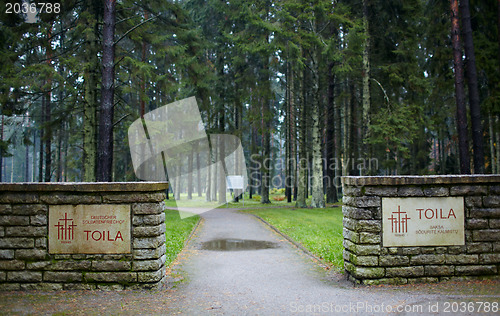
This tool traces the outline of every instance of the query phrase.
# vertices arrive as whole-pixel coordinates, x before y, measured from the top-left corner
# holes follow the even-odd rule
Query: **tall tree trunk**
[[[114,40],[115,26],[116,0],[105,0],[103,20],[104,24],[102,34],[103,32],[102,78],[101,101],[101,105],[99,125],[98,159],[97,170],[97,181],[108,182],[112,180],[113,152],[113,128],[114,106],[114,61],[115,49]]]
[[[293,167],[292,160],[292,123],[293,125],[292,116],[292,109],[291,86],[292,74],[291,67],[291,63],[287,61],[286,76],[286,118],[287,122],[286,131],[286,154],[285,152],[286,159],[285,163],[286,163],[285,191],[285,193],[287,200],[287,204],[292,202],[292,172]]]
[[[68,167],[67,169],[68,163],[68,159],[69,139],[69,134],[68,129],[69,131],[71,126],[69,122],[65,122],[65,128],[66,132],[64,135],[64,148],[63,150],[64,154],[63,173],[63,181],[66,182],[68,181]]]
[[[98,74],[100,70],[98,55],[99,51],[98,42],[99,33],[98,22],[98,9],[95,0],[86,1],[88,16],[87,22],[89,30],[85,34],[86,43],[84,81],[85,89],[83,111],[83,182],[92,182],[96,181],[97,145],[97,117],[98,99],[97,95],[98,85]]]
[[[61,182],[62,176],[62,141],[63,133],[65,132],[63,127],[63,123],[61,122],[60,126],[60,130],[58,131],[57,148],[56,152],[57,158],[57,165],[56,178],[56,182]]]
[[[57,143],[57,162],[56,181],[61,183],[63,175],[63,150],[62,152],[63,144],[63,137],[66,132],[65,127],[65,120],[61,120],[59,124],[58,136]],[[64,19],[60,22],[60,34],[59,39],[61,47],[66,47],[65,39],[65,35],[66,27]],[[64,82],[59,88],[58,95],[58,102],[61,108],[63,106],[64,95],[66,90],[65,83]],[[63,78],[66,76],[65,66],[60,64],[58,71],[59,76]]]
[[[44,92],[45,102],[45,110],[43,114],[45,117],[45,153],[45,171],[44,182],[51,182],[52,161],[51,144],[52,139],[51,112],[51,98],[52,80],[50,74],[46,84],[46,91]],[[52,51],[50,39],[46,51],[46,58],[48,66],[50,66],[52,61]],[[49,39],[51,38],[52,28],[53,27],[49,27],[47,38]]]
[[[496,162],[497,166],[496,169],[498,174],[500,174],[500,120],[497,116],[496,121],[496,130],[495,137],[497,146],[496,147],[497,152],[496,153],[496,158],[497,156]]]
[[[29,182],[29,145],[27,144],[25,144],[25,167],[24,180],[25,182]]]
[[[327,108],[326,113],[327,116],[326,121],[326,173],[327,177],[326,198],[326,203],[334,203],[338,200],[336,187],[335,186],[335,165],[335,130],[336,126],[335,117],[335,103],[334,98],[335,80],[335,76],[333,72],[334,63],[330,63],[328,70]]]
[[[343,98],[343,108],[342,106],[343,114],[343,144],[342,171],[342,176],[346,176],[349,175],[347,172],[350,159],[350,152],[349,148],[350,140],[350,115],[351,117],[350,110],[350,106],[347,95],[348,87],[348,82],[344,82],[344,92],[347,94]],[[348,77],[346,81],[350,80]]]
[[[298,175],[297,170],[298,166],[297,161],[297,133],[296,129],[297,123],[296,115],[297,111],[296,107],[295,90],[294,82],[295,82],[293,67],[293,64],[291,64],[290,79],[290,114],[291,118],[290,131],[291,132],[290,141],[291,148],[290,152],[292,160],[290,161],[291,167],[292,183],[291,188],[293,191],[293,201],[297,201],[297,181]]]
[[[50,182],[51,178],[52,159],[51,154],[51,140],[52,136],[50,124],[51,116],[50,91],[49,93],[45,93],[45,111],[44,116],[45,116],[44,141],[45,142],[44,147],[45,164],[44,171],[45,171],[44,176],[44,182]]]
[[[220,135],[224,134],[225,128],[225,107],[223,102],[222,108],[219,114],[219,129],[220,133],[217,140],[218,154],[218,159],[220,162],[219,174],[218,178],[219,180],[218,187],[219,203],[223,204],[227,202],[226,199],[226,181],[227,169],[225,163],[225,145],[223,139]],[[221,96],[221,101],[224,102],[223,96]]]
[[[4,131],[4,123],[3,104],[0,111],[1,118],[0,135],[0,183],[3,182],[3,163],[4,157],[3,153],[4,149],[3,150],[4,143],[3,145]]]
[[[236,93],[234,101],[234,127],[235,125],[234,135],[238,136],[241,140],[241,124],[242,108],[242,104],[239,95],[239,88],[237,84],[235,86],[235,91]],[[239,175],[244,166],[240,166],[241,157],[237,151],[234,156],[234,169],[237,175],[238,173]],[[234,195],[233,202],[239,202],[239,195],[245,192],[238,189],[233,189]]]
[[[13,153],[13,156],[10,157],[11,161],[11,170],[10,181],[11,183],[14,182],[14,161],[15,157]]]
[[[332,181],[337,195],[339,191],[337,185],[341,188],[340,183],[337,183],[336,180],[341,178],[342,174],[342,170],[341,169],[342,165],[341,161],[342,153],[342,148],[341,125],[342,121],[341,116],[341,107],[340,102],[333,102],[335,116],[334,117],[334,128],[335,156],[334,167],[335,173],[335,177]]]
[[[83,116],[83,182],[94,182],[96,179],[96,170],[97,144],[96,140],[97,136],[97,95],[95,89],[97,88],[97,84],[91,83],[93,75],[89,74],[85,80],[85,98]]]
[[[498,42],[498,62],[500,62],[500,0],[497,0],[497,28],[498,34],[497,38]],[[498,66],[500,72],[500,63]]]
[[[197,177],[197,193],[198,197],[202,197],[201,177],[200,162],[200,157],[199,152],[197,147],[196,150],[196,159]]]
[[[312,48],[315,50],[313,54],[314,58],[312,62],[313,88],[312,103],[313,107],[312,116],[312,162],[312,195],[311,206],[314,208],[325,208],[323,173],[322,129],[320,120],[321,106],[319,87],[320,82],[319,67],[320,58],[316,48]]]
[[[255,185],[256,181],[257,173],[255,162],[254,160],[257,154],[257,133],[255,125],[254,125],[252,126],[251,127],[251,136],[250,165],[251,173],[249,181],[249,199],[251,200],[255,191]],[[253,112],[255,106],[252,101],[251,103],[252,111]]]
[[[207,169],[206,185],[205,200],[206,202],[210,202],[212,201],[211,196],[212,198],[211,185],[212,171],[213,167],[212,164],[211,149],[207,154]]]
[[[271,123],[272,117],[271,112],[271,108],[273,100],[271,82],[271,72],[270,68],[272,56],[269,52],[261,56],[263,65],[262,74],[262,83],[264,84],[262,101],[262,118],[263,116],[262,125],[263,135],[262,139],[263,157],[263,169],[261,173],[262,176],[261,181],[261,203],[266,204],[271,203],[269,196],[270,185],[271,181]],[[271,3],[270,1],[265,1],[264,7],[265,11],[265,16],[264,20],[268,21]],[[270,44],[270,34],[266,32],[265,37],[266,43]]]
[[[370,62],[369,58],[370,50],[370,37],[368,17],[368,11],[367,0],[363,0],[363,22],[365,34],[366,38],[365,39],[363,47],[363,69],[362,74],[363,96],[363,105],[362,110],[363,124],[361,125],[362,133],[360,141],[361,141],[363,146],[362,153],[363,157],[365,160],[369,158],[368,146],[366,142],[367,141],[370,123],[370,110],[371,106],[370,93]]]
[[[36,155],[37,151],[36,146],[37,142],[36,144],[37,136],[36,138],[37,131],[35,128],[33,131],[33,142],[32,163],[31,182],[35,182],[36,178],[35,174],[37,166],[36,161],[37,163]]]
[[[460,43],[459,11],[458,0],[450,0],[452,33],[452,38],[453,54],[455,74],[455,89],[457,113],[457,125],[459,145],[460,171],[463,174],[470,174],[470,162],[468,138],[467,116],[465,104],[464,77],[462,55],[462,51]]]
[[[492,175],[497,173],[496,167],[496,163],[495,154],[496,156],[495,147],[495,142],[493,122],[491,113],[489,113],[488,118],[489,133],[490,157],[490,162]]]
[[[348,146],[349,148],[349,152],[347,165],[350,175],[358,176],[359,174],[355,167],[354,163],[355,159],[359,157],[358,146],[359,142],[358,135],[358,107],[356,97],[356,87],[352,79],[349,84],[350,97],[349,106],[350,117],[349,130],[349,142]]]
[[[263,161],[261,171],[261,203],[266,204],[271,203],[269,196],[270,185],[271,169],[271,105],[272,99],[271,95],[272,93],[270,79],[270,73],[267,57],[265,61],[263,81],[266,84],[261,99],[261,108],[262,118],[261,122],[262,134],[262,157]]]
[[[42,127],[40,130],[39,155],[38,176],[38,182],[43,182],[43,177],[44,157],[44,130]],[[45,118],[43,114],[45,110],[45,99],[42,95],[42,109],[41,122],[42,126],[43,126]]]
[[[284,167],[281,163],[281,169],[285,168],[284,183],[284,190],[286,200],[287,198],[287,203],[290,203],[292,198],[291,191],[291,167],[290,163],[291,159],[290,152],[290,117],[288,99],[288,95],[284,98],[287,100],[285,106],[285,121],[286,123],[284,139],[285,151],[284,156],[285,154]]]
[[[217,201],[217,192],[218,188],[217,183],[219,169],[218,171],[218,164],[213,164],[212,172],[211,195],[211,201]],[[212,160],[213,162],[217,161],[218,153],[218,149],[216,145],[215,147],[213,147],[211,152],[212,156]]]
[[[143,118],[145,113],[145,109],[146,89],[146,79],[145,75],[142,75],[141,78],[139,95],[140,101],[140,117]],[[147,43],[144,39],[142,42],[141,62],[144,63],[146,62],[147,52]],[[149,15],[146,11],[144,14],[144,20],[147,20],[149,17]]]
[[[194,155],[194,151],[192,148],[190,152],[188,155],[188,171],[187,176],[188,174],[187,193],[187,199],[190,200],[192,199],[193,185],[193,165]]]
[[[261,203],[266,204],[270,203],[269,195],[270,183],[270,171],[271,167],[270,144],[271,139],[270,134],[270,123],[269,110],[270,112],[269,104],[271,101],[269,97],[263,97],[262,100],[262,112],[263,118],[262,123],[263,135],[262,133],[263,162],[261,172],[262,177],[261,180]]]
[[[226,181],[227,169],[225,163],[225,144],[221,136],[220,134],[218,137],[219,138],[218,142],[219,150],[219,158],[220,164],[218,180],[219,179],[218,187],[219,203],[223,204],[227,202],[226,195],[227,186],[226,185]],[[220,125],[223,126],[225,125]]]
[[[439,150],[440,152],[440,160],[439,158],[440,164],[440,174],[445,174],[446,161],[446,157],[449,155],[446,155],[444,145],[444,134],[441,128],[438,131],[438,136],[440,140]]]
[[[307,165],[308,167],[307,158],[306,142],[307,132],[307,125],[306,106],[304,98],[304,93],[300,93],[299,108],[300,106],[299,115],[300,115],[299,122],[299,164],[298,162],[299,170],[297,190],[297,194],[296,207],[304,208],[307,207],[306,201],[307,183]],[[301,77],[300,84],[304,86],[305,70],[301,70]]]
[[[473,150],[474,173],[479,174],[483,174],[485,165],[484,160],[483,130],[481,121],[480,100],[479,95],[477,73],[474,48],[473,37],[471,23],[469,0],[460,0],[460,11],[462,15],[462,21],[466,62],[467,72],[466,72],[469,94],[469,103],[471,119]]]
[[[496,145],[497,155],[496,153],[497,161],[496,159],[497,164],[496,169],[498,174],[499,173],[500,175],[500,131],[499,133],[500,127],[500,114],[497,114],[495,120],[496,126],[497,126],[495,135],[496,137],[496,141],[497,147]],[[500,74],[500,0],[498,0],[497,11],[497,26],[498,34],[497,38],[498,42],[498,70]],[[500,88],[500,83],[498,83],[498,87]]]
[[[313,121],[312,134],[313,141],[312,146],[312,171],[311,196],[312,194],[311,206],[314,208],[325,208],[323,177],[322,143],[321,134],[321,127],[319,113],[319,105],[316,100],[313,105],[312,118]]]
[[[181,186],[181,181],[182,177],[177,177],[177,178],[174,185],[174,198],[176,201],[180,200]],[[176,166],[177,170],[176,174],[179,175],[183,174],[182,173],[182,169],[181,171],[182,165],[179,161]]]

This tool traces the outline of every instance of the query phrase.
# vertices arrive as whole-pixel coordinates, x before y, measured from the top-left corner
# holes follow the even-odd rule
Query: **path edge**
[[[317,256],[311,252],[301,244],[282,232],[277,228],[273,225],[256,214],[247,213],[245,213],[255,217],[266,225],[289,242],[297,248],[313,259],[319,266],[327,270],[331,270],[336,268],[332,268],[332,266],[328,265],[325,261]]]
[[[182,276],[182,279],[178,280],[172,276],[172,268],[173,264],[179,260],[179,258],[193,238],[198,229],[201,225],[203,221],[203,217],[199,216],[199,218],[197,222],[186,239],[184,241],[183,247],[176,257],[167,268],[166,271],[165,276],[167,279],[167,281],[164,288],[168,290],[173,288],[179,283],[186,279],[185,278],[184,276]]]
[[[184,249],[189,243],[198,229],[198,228],[201,224],[203,220],[203,217],[199,216],[199,218],[195,226],[193,227],[191,232],[187,238],[185,239],[183,249],[180,251],[184,250]],[[180,255],[180,252],[179,253]]]

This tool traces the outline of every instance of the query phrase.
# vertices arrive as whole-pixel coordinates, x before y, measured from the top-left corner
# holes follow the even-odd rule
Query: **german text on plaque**
[[[130,232],[130,205],[107,204],[105,205],[54,205],[49,207],[49,234],[48,238],[49,242],[49,253],[56,254],[97,254],[101,253],[106,254],[130,253],[131,249]]]

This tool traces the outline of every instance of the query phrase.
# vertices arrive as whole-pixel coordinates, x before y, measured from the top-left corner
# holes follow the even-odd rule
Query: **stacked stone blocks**
[[[164,205],[166,183],[141,183],[21,184],[0,184],[0,290],[43,290],[159,288],[165,284],[166,276],[165,257],[165,222]],[[49,208],[53,205],[76,205],[78,204],[124,204],[129,206],[131,211],[131,253],[125,254],[50,254],[48,250],[48,218]]]
[[[343,182],[344,187],[343,208],[344,262],[346,273],[353,282],[365,284],[401,284],[421,282],[435,282],[452,279],[495,278],[500,277],[500,176],[434,176],[430,177],[344,177]],[[465,245],[459,246],[382,247],[382,197],[446,197],[448,196],[463,196],[465,207]]]

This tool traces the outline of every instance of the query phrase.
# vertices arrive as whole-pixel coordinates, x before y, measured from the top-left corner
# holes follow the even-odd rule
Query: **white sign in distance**
[[[419,246],[440,246],[461,245],[465,245],[464,224],[464,202],[463,197],[439,197],[417,198],[382,198],[382,215],[383,247],[390,247]]]
[[[105,204],[103,205],[53,205],[49,207],[49,232],[48,236],[49,246],[49,253],[54,254],[118,254],[131,252],[131,231],[130,206],[118,204]]]
[[[242,176],[227,176],[226,180],[227,184],[227,189],[244,189],[244,177]]]

